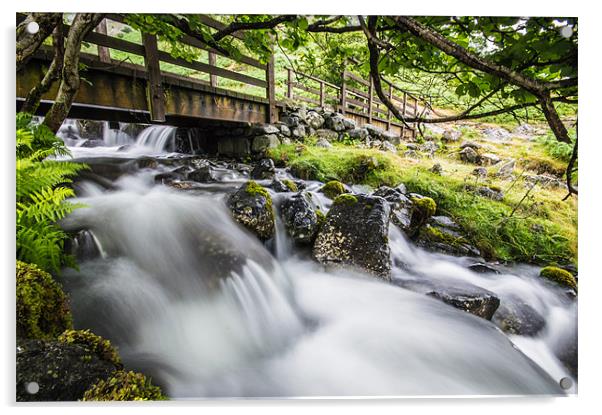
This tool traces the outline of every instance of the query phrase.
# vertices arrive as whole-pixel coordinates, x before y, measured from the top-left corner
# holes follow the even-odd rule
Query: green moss
[[[432,198],[426,197],[420,198],[412,197],[411,200],[413,203],[413,208],[419,212],[426,220],[435,214],[437,208],[437,204]]]
[[[437,242],[444,243],[453,247],[459,247],[468,243],[463,237],[456,237],[453,235],[442,231],[436,227],[428,225],[420,229],[421,236],[425,239],[433,242]]]
[[[270,195],[268,191],[256,182],[252,180],[246,183],[245,192],[248,194],[253,196],[258,195],[264,197],[266,200],[266,206],[271,212],[272,208],[272,200]]]
[[[326,220],[326,216],[320,209],[316,209],[316,214],[318,222],[318,226],[321,228],[325,222]]]
[[[342,194],[346,192],[344,185],[341,182],[334,180],[328,182],[319,189],[319,191],[325,194],[328,198],[333,199]]]
[[[502,201],[476,197],[466,189],[464,178],[470,173],[469,168],[449,157],[438,159],[446,171],[457,173],[438,176],[428,172],[433,160],[418,161],[409,160],[392,153],[384,153],[374,149],[361,149],[335,144],[333,148],[327,149],[308,147],[302,152],[295,152],[295,145],[283,145],[270,150],[270,156],[290,167],[294,174],[301,170],[305,176],[297,175],[301,178],[324,181],[336,180],[348,183],[365,184],[377,188],[382,185],[395,187],[401,183],[406,184],[408,191],[431,197],[436,203],[437,213],[449,216],[465,230],[470,244],[476,247],[489,259],[547,264],[576,262],[577,250],[577,202],[571,199],[562,202],[563,191],[550,189],[540,189],[531,194],[534,198],[533,204],[522,203],[513,216],[509,216],[528,190],[520,183],[508,190]],[[520,158],[516,153],[525,147],[523,141],[515,146],[506,144],[497,148],[497,152],[505,157]],[[378,162],[370,165],[365,161],[374,157]],[[541,230],[533,233],[533,227]]]
[[[141,374],[133,372],[117,371],[110,379],[99,381],[84,393],[82,401],[154,401],[167,400],[168,398],[164,395],[159,387],[152,385],[151,381]]]
[[[553,266],[548,266],[541,269],[540,273],[540,277],[544,278],[557,283],[563,286],[571,288],[577,291],[577,282],[574,276],[570,272],[560,268]]]
[[[333,204],[336,205],[353,205],[357,203],[358,201],[357,197],[351,194],[341,194],[334,199]]]
[[[292,192],[296,192],[298,191],[298,187],[296,184],[296,183],[289,179],[285,179],[281,182]]]
[[[17,261],[16,268],[16,291],[17,337],[22,338],[45,339],[54,339],[64,331],[72,328],[72,318],[67,298],[60,285],[47,273],[32,265]]]
[[[64,343],[81,345],[90,350],[90,352],[97,354],[100,359],[113,363],[117,368],[121,368],[123,366],[119,355],[115,348],[111,345],[110,341],[105,339],[90,332],[90,330],[67,330],[58,337],[58,340]]]

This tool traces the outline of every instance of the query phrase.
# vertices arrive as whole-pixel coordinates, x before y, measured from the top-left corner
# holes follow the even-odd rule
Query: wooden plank
[[[293,87],[301,90],[307,92],[311,93],[317,96],[321,95],[320,94],[320,90],[315,88],[310,87],[298,82],[293,82],[292,85]]]
[[[294,99],[305,102],[312,104],[316,106],[319,106],[319,101],[301,96],[298,96]]]
[[[110,63],[111,61],[110,55],[110,51],[107,47],[103,46],[97,46],[98,54],[100,61],[107,63]],[[96,32],[103,35],[107,36],[107,24],[106,19],[101,20],[101,21],[96,29]]]
[[[143,34],[143,43],[145,50],[145,65],[148,73],[147,92],[149,104],[149,108],[151,115],[151,120],[157,122],[165,122],[165,99],[163,90],[161,74],[159,62],[157,40],[156,36],[147,34]]]
[[[369,86],[368,91],[368,115],[369,123],[373,122],[372,121],[373,105],[373,85],[372,78],[370,78]]]
[[[275,68],[274,55],[271,55],[266,68],[266,79],[267,83],[266,90],[266,97],[268,100],[268,123],[274,123],[278,121],[278,111],[276,107],[275,86]]]
[[[334,84],[311,75],[300,72],[295,71],[294,69],[290,68],[287,67],[286,69],[291,71],[292,73],[296,74],[298,79],[309,79],[318,82],[324,82],[325,85],[334,89],[338,91],[340,88],[338,85]]]
[[[324,82],[320,82],[320,88],[319,92],[320,100],[320,107],[324,107],[325,100],[325,96],[324,87],[325,87]]]
[[[210,51],[208,53],[208,61],[209,65],[215,66],[216,64],[216,55],[214,52]],[[210,76],[210,86],[215,87],[217,86],[217,76],[212,74]]]
[[[122,39],[110,37],[99,33],[94,32],[90,32],[84,37],[84,41],[100,46],[104,46],[109,48],[118,50],[130,53],[141,56],[144,56],[145,52],[144,46],[132,42],[126,41]],[[68,32],[68,27],[69,26],[65,25],[65,34],[69,33]]]
[[[287,68],[287,98],[291,100],[294,98],[294,93],[293,89],[294,89],[293,85],[292,70],[289,68]]]
[[[346,70],[344,68],[342,76],[341,94],[340,99],[341,99],[340,103],[341,109],[341,113],[344,115],[346,111],[346,98],[347,92],[346,87],[347,89],[346,79],[348,74]]]
[[[254,85],[263,88],[267,88],[267,82],[263,80],[222,68],[204,63],[195,61],[191,62],[186,61],[185,59],[172,57],[169,53],[163,51],[159,51],[158,54],[161,61],[184,67],[206,73],[211,74],[230,79],[246,84]]]
[[[359,83],[369,87],[370,86],[370,82],[350,72],[347,72],[348,77],[353,80]]]
[[[244,63],[251,66],[261,69],[265,69],[266,65],[262,63],[257,60],[245,55],[241,55],[237,61],[233,59],[224,55],[220,52],[215,49],[210,47],[198,39],[184,33],[180,39],[181,43],[214,53],[232,60],[237,62]]]

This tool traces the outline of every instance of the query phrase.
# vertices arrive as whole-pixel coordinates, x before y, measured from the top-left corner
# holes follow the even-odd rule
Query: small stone
[[[459,153],[460,155],[460,159],[464,162],[468,163],[477,164],[479,161],[479,156],[477,152],[471,147],[466,147]]]
[[[275,174],[275,168],[273,160],[268,158],[264,158],[259,161],[254,168],[251,173],[251,178],[256,179],[272,179]]]
[[[325,148],[330,148],[334,147],[332,145],[326,138],[322,137],[318,139],[318,140],[316,143],[316,147]]]
[[[430,171],[435,174],[440,175],[442,175],[443,170],[441,165],[440,163],[436,163],[431,167]]]

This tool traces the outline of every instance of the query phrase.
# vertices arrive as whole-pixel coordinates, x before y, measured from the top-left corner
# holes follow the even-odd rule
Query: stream
[[[76,328],[88,328],[111,341],[118,349],[126,368],[146,373],[174,400],[219,397],[311,397],[447,395],[560,395],[576,393],[577,382],[557,357],[576,331],[577,301],[568,297],[564,290],[538,279],[539,268],[529,265],[499,266],[501,274],[477,273],[466,268],[471,259],[428,252],[414,245],[391,223],[389,237],[394,266],[391,284],[349,269],[328,270],[311,259],[309,252],[293,246],[280,220],[276,219],[276,237],[265,245],[232,220],[225,203],[227,195],[249,179],[249,168],[235,161],[211,159],[219,181],[194,184],[184,190],[155,182],[155,176],[196,164],[202,157],[174,153],[175,127],[152,125],[133,137],[120,130],[106,130],[93,148],[85,145],[71,119],[66,121],[59,134],[69,146],[74,159],[93,166],[75,185],[77,201],[87,205],[68,216],[61,224],[67,231],[80,232],[75,246],[79,256],[79,270],[65,269],[61,278],[70,299]],[[495,293],[502,303],[528,303],[545,321],[545,327],[534,336],[504,334],[494,323],[450,306],[423,293],[425,286],[476,286]],[[317,191],[321,183],[309,181],[304,183],[314,202],[326,213],[332,201]],[[563,391],[558,382],[565,377],[572,379],[572,388]],[[271,192],[276,210],[283,194]],[[283,169],[276,169],[279,179],[292,177]]]

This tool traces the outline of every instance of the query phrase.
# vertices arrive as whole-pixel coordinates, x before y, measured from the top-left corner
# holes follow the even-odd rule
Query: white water
[[[119,178],[110,192],[90,183],[79,187],[80,200],[90,207],[76,210],[63,224],[66,229],[90,229],[104,256],[80,263],[80,271],[65,270],[64,282],[70,294],[76,326],[88,328],[112,340],[118,347],[127,367],[149,373],[173,398],[279,396],[319,396],[480,395],[563,394],[557,382],[568,374],[553,353],[576,323],[576,305],[563,300],[565,294],[537,280],[529,267],[518,268],[500,276],[477,274],[466,269],[457,258],[431,254],[413,247],[392,227],[390,241],[394,260],[406,266],[394,268],[395,279],[422,279],[435,283],[476,285],[497,293],[502,302],[518,296],[546,317],[547,326],[538,337],[506,336],[489,321],[465,313],[427,296],[350,271],[326,272],[312,261],[296,255],[280,226],[276,242],[277,259],[229,217],[222,200],[228,187],[191,194],[154,184],[149,168]],[[167,129],[151,127],[157,139],[137,139],[158,150],[160,142],[167,143]],[[107,149],[95,148],[96,154],[106,156]]]

